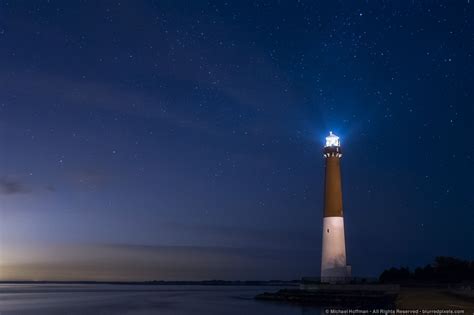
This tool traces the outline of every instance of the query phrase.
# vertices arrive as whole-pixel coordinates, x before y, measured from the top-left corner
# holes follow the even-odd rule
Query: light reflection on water
[[[49,314],[53,315],[60,314],[76,315],[101,314],[105,315],[118,314],[136,315],[163,314],[241,314],[249,315],[254,314],[291,314],[318,315],[322,313],[320,309],[312,307],[304,307],[280,303],[257,301],[252,298],[257,294],[266,291],[277,291],[280,287],[226,286],[179,286],[165,285],[153,286],[133,285],[75,284],[71,285],[59,284],[0,284],[0,315]]]

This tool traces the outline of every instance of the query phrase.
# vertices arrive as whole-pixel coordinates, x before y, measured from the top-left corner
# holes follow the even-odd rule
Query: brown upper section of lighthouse
[[[324,207],[324,217],[342,217],[343,213],[341,180],[340,163],[341,151],[339,146],[335,146],[331,147],[324,147],[324,154],[326,162],[325,169],[325,184]]]

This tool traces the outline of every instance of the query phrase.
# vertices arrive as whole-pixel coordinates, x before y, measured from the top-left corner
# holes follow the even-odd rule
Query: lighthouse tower
[[[323,232],[322,243],[321,278],[322,282],[344,282],[351,278],[351,267],[346,264],[346,255],[344,227],[341,180],[340,161],[342,154],[339,137],[331,132],[326,139],[326,143],[324,148],[325,166],[325,181],[324,204]]]

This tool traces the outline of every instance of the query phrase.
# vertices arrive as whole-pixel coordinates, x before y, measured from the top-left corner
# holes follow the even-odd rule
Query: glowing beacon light
[[[332,133],[332,131],[330,131],[330,133],[328,137],[326,137],[326,142],[325,147],[340,147],[340,142],[339,137]]]

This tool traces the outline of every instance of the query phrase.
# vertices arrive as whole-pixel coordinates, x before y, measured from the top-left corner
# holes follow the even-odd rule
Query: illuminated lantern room
[[[332,133],[332,131],[330,131],[330,133],[328,137],[326,137],[326,142],[325,147],[340,147],[340,142],[339,137]]]

